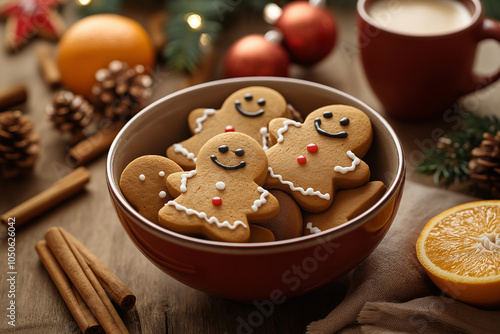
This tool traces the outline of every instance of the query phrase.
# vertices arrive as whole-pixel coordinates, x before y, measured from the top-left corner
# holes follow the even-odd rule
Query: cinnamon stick
[[[211,80],[212,78],[216,60],[217,58],[217,54],[216,50],[213,46],[206,51],[197,68],[186,77],[181,83],[177,89],[181,89],[206,82]]]
[[[36,52],[39,66],[41,70],[44,79],[47,84],[50,88],[55,88],[61,85],[61,75],[50,47],[48,44],[42,44],[38,46]]]
[[[67,233],[65,235],[70,242],[74,244],[83,256],[87,263],[94,273],[104,289],[114,303],[118,305],[122,310],[127,311],[133,308],[135,304],[136,298],[130,289],[97,257],[93,253],[71,234]]]
[[[107,334],[118,333],[129,333],[120,317],[107,297],[105,292],[83,257],[75,246],[69,242],[62,228],[52,227],[45,234],[45,238],[50,249],[61,266],[85,302],[99,322]]]
[[[102,332],[102,328],[88,307],[83,301],[80,295],[68,278],[47,245],[46,241],[42,240],[35,245],[35,249],[43,264],[57,288],[70,311],[78,325],[84,334],[92,334]]]
[[[0,223],[7,224],[10,218],[15,218],[16,228],[21,226],[40,214],[53,207],[83,189],[90,179],[90,174],[84,167],[80,167],[55,183],[49,188],[13,208],[7,212],[0,216]]]
[[[16,84],[11,86],[0,89],[0,109],[8,108],[9,107],[24,103],[27,99],[27,87],[23,84]]]
[[[94,159],[106,151],[111,145],[114,139],[124,125],[124,121],[119,123],[114,123],[109,127],[100,130],[96,133],[91,136],[86,138],[82,140],[70,149],[69,153],[74,162],[78,165],[83,165]]]

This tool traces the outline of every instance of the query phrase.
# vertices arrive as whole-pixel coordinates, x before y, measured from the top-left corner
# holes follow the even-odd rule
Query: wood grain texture
[[[236,303],[210,296],[187,287],[166,275],[149,262],[131,242],[118,221],[107,192],[105,180],[105,156],[100,157],[87,165],[92,177],[85,190],[56,208],[50,210],[16,232],[16,334],[49,333],[79,333],[78,327],[36,254],[34,244],[43,238],[45,231],[52,226],[61,226],[74,235],[108,266],[138,296],[135,308],[128,312],[119,312],[130,333],[238,333],[238,328],[244,321],[249,327],[248,333],[303,333],[310,322],[325,317],[340,301],[346,290],[347,280],[343,278],[319,290],[276,306],[269,316],[258,317],[256,305]],[[21,180],[0,181],[0,214],[30,197],[42,191],[74,169],[69,158],[65,140],[51,127],[44,114],[44,105],[49,102],[52,93],[39,73],[36,61],[35,49],[40,40],[34,40],[17,54],[9,54],[0,47],[0,87],[24,81],[29,85],[29,100],[18,107],[33,118],[41,137],[42,153],[33,175]],[[309,69],[293,67],[292,76],[326,84],[354,95],[378,110],[380,106],[365,79],[356,47],[355,12],[353,7],[332,7],[340,28],[339,41],[334,52],[324,61]],[[408,177],[417,182],[432,184],[430,178],[412,173],[422,149],[429,147],[447,130],[459,124],[456,118],[452,120],[438,120],[423,124],[407,124],[388,119],[400,136],[408,161]],[[244,16],[234,22],[234,26],[223,33],[217,47],[221,55],[234,40],[249,33],[264,33],[269,28],[257,14]],[[0,333],[13,331],[5,319],[5,310],[9,301],[7,297],[8,285],[6,280],[7,252],[6,238],[2,236],[0,245]],[[500,108],[499,84],[480,94],[473,94],[463,100],[480,113],[497,113]],[[156,85],[153,101],[176,90],[183,78],[160,68],[154,75]],[[487,45],[481,50],[477,68],[486,71],[498,66],[499,47]],[[63,11],[67,23],[77,20],[73,2],[68,2]],[[148,12],[126,7],[126,13],[144,23]],[[214,73],[220,73],[222,56],[220,56]],[[5,25],[0,23],[0,37],[4,34]]]

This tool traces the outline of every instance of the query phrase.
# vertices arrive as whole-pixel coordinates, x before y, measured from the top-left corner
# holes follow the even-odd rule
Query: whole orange
[[[111,61],[118,60],[126,62],[131,66],[141,64],[147,69],[152,69],[155,61],[155,55],[153,46],[149,36],[145,30],[138,22],[120,15],[112,14],[98,14],[89,16],[78,21],[67,30],[60,40],[58,46],[57,61],[63,85],[74,93],[81,94],[88,98],[91,98],[91,88],[95,82],[95,74],[98,69],[107,67]]]

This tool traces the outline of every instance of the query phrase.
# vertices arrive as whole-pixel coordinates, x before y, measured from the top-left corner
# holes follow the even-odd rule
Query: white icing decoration
[[[307,229],[309,229],[310,233],[314,234],[317,233],[322,232],[320,231],[322,230],[317,227],[313,226],[313,223],[312,222],[308,222],[306,226]]]
[[[219,180],[216,184],[216,188],[219,190],[224,190],[226,185],[225,184],[224,182],[220,181]]]
[[[252,206],[252,210],[255,212],[257,212],[260,206],[261,206],[267,202],[268,201],[264,198],[267,197],[269,194],[269,192],[263,188],[259,186],[258,189],[258,191],[262,193],[259,199],[254,201],[254,203]]]
[[[346,174],[347,172],[354,171],[357,165],[359,165],[361,161],[358,157],[356,157],[354,153],[353,153],[349,150],[347,153],[348,157],[352,159],[353,161],[350,167],[335,166],[334,169],[335,172],[339,172],[343,174]]]
[[[287,131],[289,125],[293,125],[296,127],[301,127],[302,123],[292,120],[285,120],[283,123],[283,127],[281,128],[277,131],[278,137],[277,142],[280,143],[284,141],[283,133]]]
[[[160,177],[164,177],[165,176],[165,172],[164,171],[160,171],[159,174]]]
[[[140,174],[139,177],[140,180],[143,181],[144,181],[146,177],[145,176],[144,174]]]
[[[165,198],[167,195],[165,191],[160,191],[159,194],[160,199],[161,198]]]
[[[179,204],[172,200],[168,202],[167,201],[166,205],[170,205],[175,207],[177,210],[187,212],[185,213],[189,215],[193,215],[193,214],[197,216],[201,219],[203,219],[210,224],[211,224],[215,223],[219,228],[224,227],[226,227],[232,230],[236,229],[239,225],[241,225],[247,229],[247,225],[243,222],[238,220],[235,221],[233,225],[232,225],[227,221],[219,222],[219,221],[216,217],[212,216],[208,218],[206,213],[204,212],[199,212],[195,210],[187,208],[186,207]]]
[[[327,193],[323,194],[319,191],[316,191],[312,188],[311,187],[306,190],[303,189],[305,188],[294,186],[292,182],[283,180],[282,176],[278,174],[274,174],[272,167],[268,167],[269,173],[270,171],[270,176],[274,178],[278,178],[280,182],[281,183],[289,186],[292,191],[299,191],[304,195],[313,196],[317,196],[323,199],[329,200],[331,195]]]
[[[190,152],[179,143],[175,143],[177,144],[173,144],[174,148],[174,152],[179,153],[180,153],[185,156],[189,160],[193,160],[191,161],[196,162],[195,154],[191,152]]]
[[[215,113],[215,109],[211,109],[209,108],[204,110],[203,116],[197,118],[195,122],[196,122],[197,126],[194,131],[195,133],[199,133],[203,128],[202,124],[207,118]]]
[[[269,147],[267,146],[268,142],[269,135],[267,127],[261,127],[260,132],[260,133],[262,136],[262,144],[264,151],[267,151]]]
[[[187,190],[187,185],[186,187],[187,179],[192,177],[192,176],[196,175],[196,170],[192,170],[188,173],[182,174],[181,177],[181,182],[180,191],[182,192],[186,192]]]

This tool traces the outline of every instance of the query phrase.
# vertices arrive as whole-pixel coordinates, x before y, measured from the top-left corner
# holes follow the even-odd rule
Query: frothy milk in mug
[[[382,27],[386,30],[409,35],[424,36],[441,35],[456,32],[468,26],[472,20],[471,14],[462,2],[451,0],[381,0],[376,2],[369,8],[369,15]]]

